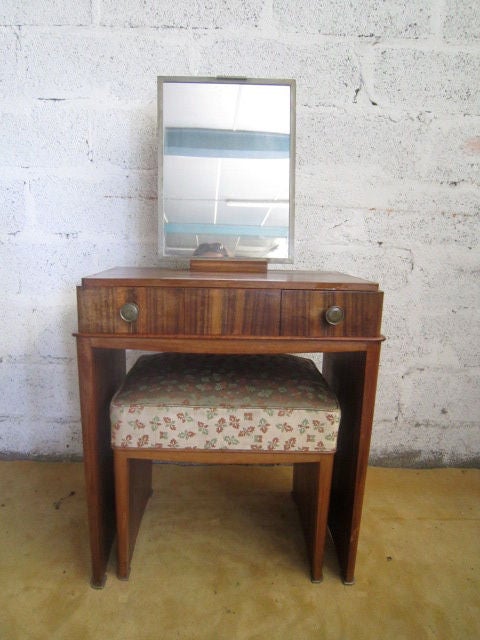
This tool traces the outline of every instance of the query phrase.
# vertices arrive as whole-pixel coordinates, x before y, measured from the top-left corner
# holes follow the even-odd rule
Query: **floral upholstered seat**
[[[290,355],[212,355],[164,353],[140,357],[111,403],[112,447],[117,448],[143,448],[193,450],[197,449],[208,450],[326,452],[335,451],[340,415],[338,402],[313,362],[307,358]]]

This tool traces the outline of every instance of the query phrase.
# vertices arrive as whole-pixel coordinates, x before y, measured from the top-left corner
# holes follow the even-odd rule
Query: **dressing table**
[[[112,455],[110,444],[109,401],[126,373],[126,350],[166,352],[269,354],[323,352],[323,375],[340,400],[342,419],[334,468],[329,525],[336,548],[344,583],[353,583],[375,397],[380,348],[383,339],[380,333],[383,294],[375,283],[338,273],[267,270],[253,262],[226,261],[209,270],[210,260],[192,261],[189,271],[157,268],[116,268],[84,278],[77,291],[78,307],[77,348],[93,586],[100,587],[104,584],[107,563],[115,532]]]

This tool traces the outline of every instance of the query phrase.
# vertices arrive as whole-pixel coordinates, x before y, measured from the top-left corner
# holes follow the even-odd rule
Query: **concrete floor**
[[[291,471],[288,467],[203,467],[155,466],[154,476],[155,493],[148,508],[138,540],[129,582],[117,581],[112,557],[106,587],[100,591],[89,588],[89,558],[86,527],[82,464],[74,463],[0,462],[0,640],[110,638],[114,640],[157,639],[336,639],[340,640],[385,639],[480,639],[480,470],[423,470],[369,469],[355,586],[342,585],[332,547],[328,547],[324,582],[316,586],[309,581],[307,561],[297,515],[289,496]]]

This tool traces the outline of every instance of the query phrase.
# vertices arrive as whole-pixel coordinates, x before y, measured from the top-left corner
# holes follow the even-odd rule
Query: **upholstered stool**
[[[117,522],[117,543],[118,577],[128,578],[132,554],[142,515],[151,492],[151,465],[153,460],[221,464],[263,464],[290,463],[294,465],[293,495],[297,503],[304,526],[310,556],[312,580],[321,581],[333,461],[340,419],[338,402],[313,362],[306,358],[290,355],[214,355],[166,353],[140,357],[127,375],[123,384],[112,400],[110,408],[112,446],[114,451]]]

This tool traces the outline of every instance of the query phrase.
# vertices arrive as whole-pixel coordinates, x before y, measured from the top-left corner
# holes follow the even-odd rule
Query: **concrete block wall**
[[[480,458],[479,318],[480,86],[480,7],[469,0],[318,0],[177,0],[30,0],[3,0],[0,6],[0,279],[2,291],[0,345],[0,450],[4,455],[66,457],[82,455],[74,339],[70,336],[76,328],[75,287],[83,276],[117,265],[153,265],[157,263],[156,162],[156,76],[161,75],[239,75],[257,77],[291,77],[297,79],[297,181],[295,269],[340,270],[379,281],[385,292],[384,333],[389,337],[383,349],[372,449],[372,463],[408,465],[477,465]]]

